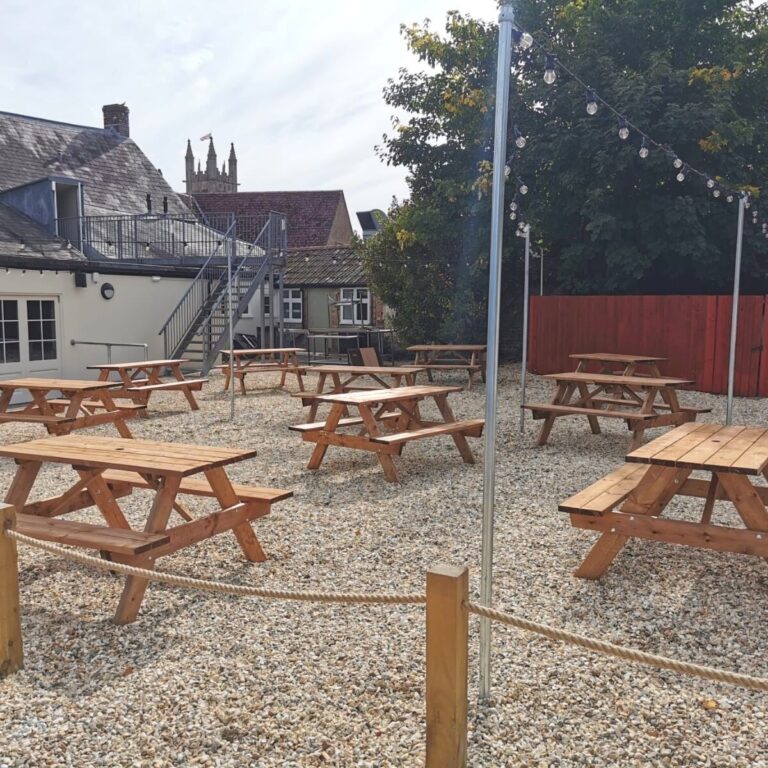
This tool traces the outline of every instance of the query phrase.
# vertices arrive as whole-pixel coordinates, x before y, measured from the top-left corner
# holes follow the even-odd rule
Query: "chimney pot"
[[[129,108],[124,104],[111,104],[102,106],[104,129],[113,129],[120,135],[127,138],[130,136],[129,117]]]

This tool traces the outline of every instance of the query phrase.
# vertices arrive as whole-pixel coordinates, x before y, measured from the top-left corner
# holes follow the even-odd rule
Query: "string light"
[[[622,117],[619,122],[619,131],[618,131],[620,139],[624,140],[628,139],[630,133],[627,121]]]
[[[710,189],[713,189],[715,186],[715,182],[712,178],[708,178],[706,182],[706,186]]]
[[[683,162],[680,158],[675,156],[673,160],[673,166],[677,169],[679,169],[683,167]]]
[[[684,182],[686,178],[688,167],[687,165],[683,164],[676,176],[677,182]]]
[[[551,53],[546,53],[546,59],[545,70],[543,79],[546,84],[551,85],[555,83],[557,76],[555,69],[557,59],[555,55]]]
[[[518,148],[523,149],[526,145],[527,141],[520,131],[517,125],[514,126],[515,139],[515,143]]]
[[[589,89],[586,94],[586,102],[587,100],[586,110],[589,115],[594,116],[598,111],[598,106],[596,96],[594,90]]]
[[[732,203],[734,199],[734,195],[732,193],[728,193],[726,197],[726,202],[731,203]]]
[[[529,189],[526,183],[519,178],[517,180],[519,187],[518,189],[521,195],[527,195],[529,190]]]
[[[639,152],[640,158],[645,159],[649,156],[649,150],[646,137],[643,135],[641,146]]]

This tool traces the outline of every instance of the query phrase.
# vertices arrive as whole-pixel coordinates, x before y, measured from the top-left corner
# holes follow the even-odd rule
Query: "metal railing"
[[[134,347],[143,349],[143,359],[148,360],[148,344],[135,342],[106,342],[100,341],[78,340],[73,339],[69,341],[71,346],[80,345],[86,345],[103,346],[107,348],[107,363],[112,363],[112,347]]]

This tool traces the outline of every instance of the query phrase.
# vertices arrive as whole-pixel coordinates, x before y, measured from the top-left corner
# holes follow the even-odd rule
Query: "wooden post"
[[[426,768],[465,768],[467,753],[467,715],[468,637],[468,569],[445,566],[437,566],[427,572],[426,638],[427,649],[426,668],[426,709],[427,727]]]
[[[0,504],[0,679],[21,669],[23,665],[23,652],[20,617],[18,572],[16,541],[3,534],[6,529],[15,527],[15,512],[12,506]]]

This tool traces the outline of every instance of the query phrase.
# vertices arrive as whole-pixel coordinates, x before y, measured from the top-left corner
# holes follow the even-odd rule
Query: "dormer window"
[[[82,239],[82,188],[78,182],[52,181],[55,209],[56,231],[57,236],[71,242],[74,247],[80,248]]]

